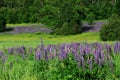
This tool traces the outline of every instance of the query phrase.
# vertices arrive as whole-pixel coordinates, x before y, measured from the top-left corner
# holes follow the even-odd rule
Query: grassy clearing
[[[27,47],[31,46],[34,47],[35,47],[40,44],[40,38],[42,37],[44,39],[44,43],[45,45],[52,44],[70,43],[73,42],[99,42],[104,44],[103,40],[102,42],[99,37],[99,32],[88,32],[84,33],[75,35],[64,36],[45,34],[33,33],[35,34],[13,34],[15,35],[11,34],[0,34],[0,49],[11,47],[17,47],[23,45]],[[22,80],[37,80],[37,77],[35,76],[31,76],[29,75],[33,65],[34,62],[35,64],[35,61],[30,59],[31,60],[26,61],[26,62],[22,60],[17,60],[21,62],[18,63],[20,64],[14,63],[14,65],[13,69],[8,71],[9,75],[12,75],[9,77],[13,77],[14,79],[15,75],[17,80],[17,75],[23,75],[23,73],[21,72],[25,72],[24,76],[22,78]],[[120,72],[119,71],[120,68],[119,63],[120,56],[118,55],[116,55],[115,59],[115,63],[116,67],[115,70],[115,74],[108,75],[108,80],[110,80],[110,77],[112,77],[116,80],[118,80],[119,76],[118,76]],[[8,61],[14,62],[14,58],[16,57],[12,56],[10,56]],[[50,66],[51,71],[55,70],[54,69],[54,68],[52,64],[54,63],[52,62],[51,61]],[[106,43],[115,43],[112,41],[108,41],[106,42],[105,43]],[[20,26],[25,26],[24,24],[20,24]],[[5,64],[8,66],[9,66],[9,63]],[[28,26],[28,24],[25,25]],[[52,65],[53,68],[51,68]],[[20,59],[22,58],[17,58]],[[14,71],[14,76],[13,74]],[[29,66],[26,66],[27,65]],[[53,74],[52,75],[53,77]]]
[[[86,32],[88,33],[84,33],[76,35],[63,36],[59,36],[47,34],[38,34],[40,35],[36,34],[13,34],[15,35],[7,34],[0,34],[0,48],[4,48],[5,46],[5,48],[18,46],[24,45],[24,46],[28,47],[30,46],[35,47],[40,44],[40,38],[42,37],[44,39],[44,43],[45,45],[52,44],[59,44],[64,43],[79,42],[87,42],[85,41],[90,42],[99,42],[104,43],[104,42],[101,41],[99,37],[99,33],[97,32]],[[105,43],[113,43],[115,42],[111,41],[111,42],[109,41]]]
[[[23,26],[23,27],[27,26],[40,25],[42,24],[40,23],[33,23],[35,24],[31,23],[23,23],[19,24],[9,24],[5,25],[8,27],[12,27]]]
[[[13,34],[15,35],[11,34],[13,35],[9,34],[0,34],[0,48],[15,46],[25,45],[26,46],[31,46],[35,47],[35,46],[40,44],[40,38],[42,37],[44,40],[45,45],[50,44],[57,44],[64,43],[79,42],[85,42],[83,41],[92,42],[100,41],[99,37],[99,33],[97,32],[92,33],[94,32],[86,32],[88,33],[84,33],[76,35],[63,36],[59,36],[47,34]]]

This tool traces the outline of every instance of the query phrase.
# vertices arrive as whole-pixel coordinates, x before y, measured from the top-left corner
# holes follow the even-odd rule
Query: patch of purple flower
[[[42,57],[42,53],[39,51],[38,50],[35,54],[35,58],[38,60],[40,60]]]
[[[94,67],[94,65],[102,66],[107,63],[111,65],[111,67],[113,67],[112,60],[113,60],[111,56],[111,53],[112,55],[114,50],[114,53],[120,53],[120,43],[118,43],[118,42],[114,44],[114,48],[112,48],[112,46],[104,44],[96,43],[91,44],[87,43],[83,44],[79,43],[63,44],[59,45],[51,45],[45,46],[43,42],[43,39],[41,42],[41,45],[34,49],[35,48],[29,47],[29,49],[28,53],[30,53],[29,55],[36,57],[33,59],[40,60],[47,60],[47,61],[55,59],[53,58],[57,58],[61,61],[62,61],[66,59],[72,55],[72,57],[75,58],[71,60],[75,60],[74,63],[75,61],[78,65],[78,66],[83,68],[84,70],[87,66],[85,65],[88,65],[90,70],[92,70]],[[14,53],[13,55],[19,54],[22,55],[23,59],[27,58],[27,52],[26,50],[28,49],[23,46],[16,48],[8,48],[8,53],[10,54]],[[2,64],[4,64],[7,58],[6,56],[3,56],[3,52],[1,50],[0,52],[0,58],[2,58]],[[12,65],[12,63],[9,64]]]
[[[3,56],[3,52],[1,50],[0,53],[0,58]]]

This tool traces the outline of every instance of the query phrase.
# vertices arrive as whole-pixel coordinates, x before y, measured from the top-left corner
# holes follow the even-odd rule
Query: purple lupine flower
[[[112,53],[112,49],[110,45],[106,45],[106,52],[111,54]]]
[[[98,58],[100,58],[102,50],[103,49],[99,48],[98,47],[97,51],[98,56],[97,54]]]
[[[49,59],[53,59],[54,57],[54,56],[51,52],[49,55]]]
[[[44,49],[45,56],[45,60],[48,60],[48,56],[47,49]]]
[[[85,50],[85,54],[89,54],[91,51],[91,47],[89,47],[89,44],[86,44]]]
[[[114,53],[120,53],[120,43],[118,42],[114,44]]]
[[[92,59],[88,59],[88,62],[90,70],[92,70]]]
[[[32,54],[33,52],[33,48],[31,46],[29,49],[29,53]]]
[[[95,63],[99,64],[99,58],[100,58],[98,49],[95,49],[93,53],[94,53]]]
[[[39,51],[37,51],[35,55],[35,57],[38,61],[39,60],[42,58],[42,53]]]
[[[77,55],[78,52],[77,51],[73,49],[72,52],[72,53],[75,58],[78,54]]]
[[[8,48],[8,54],[13,54],[14,52],[14,48]]]
[[[25,55],[26,51],[24,50],[27,49],[23,46],[22,46],[18,48],[19,54],[23,57],[21,58],[25,59]]]
[[[26,48],[23,46],[21,46],[21,51],[22,49],[24,53]]]
[[[84,46],[82,45],[80,45],[80,54],[83,55],[84,53]]]
[[[20,49],[18,48],[16,48],[16,53],[18,53],[19,55]]]
[[[103,63],[104,61],[104,53],[102,51],[101,55],[101,59]]]
[[[57,55],[57,50],[55,48],[53,52],[53,57],[56,57]]]
[[[59,55],[59,59],[62,60],[66,58],[68,53],[64,50],[62,49],[61,48]]]
[[[2,57],[4,53],[1,51],[0,52],[0,59]]]
[[[3,66],[6,60],[7,60],[7,56],[2,56],[2,64]]]
[[[22,46],[18,48],[17,47],[17,52],[20,54],[25,54],[25,48],[26,47]]]
[[[82,68],[85,69],[85,63],[83,55],[81,58]]]
[[[65,47],[65,51],[69,53],[70,51],[69,45],[66,45]]]
[[[60,46],[60,50],[64,50],[65,48],[65,44],[63,44]]]
[[[78,67],[81,67],[82,66],[82,62],[81,57],[79,54],[78,56],[76,56],[75,60],[78,64]]]
[[[52,45],[49,45],[43,49],[46,49],[46,51],[51,52],[52,52],[53,48],[56,48]]]
[[[81,64],[81,55],[77,54],[74,58],[76,62],[80,62]]]
[[[102,45],[98,43],[96,49],[97,49],[97,53],[99,57],[100,57],[100,56],[102,49]]]
[[[73,43],[72,46],[74,50],[78,50],[79,43]]]

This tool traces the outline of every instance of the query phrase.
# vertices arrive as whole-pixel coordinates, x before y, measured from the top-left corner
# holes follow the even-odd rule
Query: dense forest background
[[[109,18],[112,14],[117,12],[117,6],[119,6],[120,5],[116,5],[120,2],[119,0],[73,0],[75,1],[71,0],[39,0],[0,0],[0,11],[4,13],[5,18],[7,19],[7,23],[21,23],[26,22],[24,23],[35,22],[39,22],[49,20],[55,20],[53,19],[58,18],[57,15],[61,14],[59,13],[64,13],[64,16],[69,16],[73,14],[69,13],[72,9],[71,8],[77,9],[79,14],[80,14],[82,19],[85,20],[86,20],[88,15],[92,14],[96,20]]]
[[[119,6],[120,4],[120,0],[51,0],[53,1],[49,0],[0,0],[0,14],[1,12],[6,20],[6,23],[39,23],[46,24],[51,27],[55,27],[55,32],[59,34],[71,34],[80,33],[82,32],[81,29],[82,20],[87,21],[92,24],[93,20],[100,20],[107,19],[113,15],[114,14],[120,14]]]

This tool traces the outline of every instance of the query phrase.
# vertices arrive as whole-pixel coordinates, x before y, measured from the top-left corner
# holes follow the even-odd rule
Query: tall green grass
[[[99,36],[99,32],[86,32],[88,33],[84,33],[75,35],[63,36],[58,35],[42,34],[36,34],[38,33],[30,34],[0,34],[0,48],[15,46],[25,45],[26,46],[31,46],[36,47],[34,46],[39,45],[41,36],[44,40],[44,43],[45,45],[52,44],[68,43],[75,42],[85,42],[83,41],[92,42],[99,42],[100,40]]]

